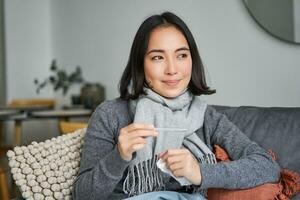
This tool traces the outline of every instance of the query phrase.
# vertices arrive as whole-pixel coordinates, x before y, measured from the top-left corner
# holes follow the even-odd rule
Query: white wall
[[[31,0],[27,1],[19,0],[7,0],[4,2],[5,6],[5,35],[6,39],[5,43],[6,49],[6,81],[7,101],[16,98],[49,97],[53,97],[53,92],[49,89],[43,90],[40,95],[36,94],[33,82],[34,78],[46,78],[49,74],[49,69],[52,57],[52,42],[51,23],[50,0]],[[22,140],[23,144],[28,144],[33,140],[40,141],[58,135],[57,123],[56,120],[49,120],[37,121],[23,121],[23,134]],[[4,124],[8,124],[6,132],[6,142],[11,143],[13,132],[13,122]]]
[[[5,78],[6,78],[5,74],[5,70],[4,66],[5,62],[4,43],[4,4],[2,0],[0,0],[0,105],[3,105],[6,101],[6,94],[5,89],[6,91],[5,83],[6,85]]]
[[[7,99],[10,100],[14,98],[28,98],[36,96],[35,89],[33,82],[34,78],[45,78],[49,73],[49,68],[52,57],[52,50],[51,29],[50,0],[32,0],[28,1],[16,0],[5,0],[5,25],[6,47],[6,58],[7,94]],[[45,97],[50,97],[53,95],[51,90],[46,92],[42,92],[40,96]]]
[[[295,41],[298,41],[296,42],[300,43],[300,2],[299,0],[295,0],[293,1],[294,13],[293,11],[294,17],[294,29]]]
[[[63,65],[74,66],[78,63],[84,67],[84,76],[93,81],[99,81],[106,86],[108,100],[118,96],[117,84],[127,61],[131,44],[135,33],[139,25],[147,16],[166,10],[174,11],[186,21],[193,33],[198,44],[202,58],[209,72],[212,85],[218,93],[206,99],[212,104],[235,105],[278,106],[300,106],[300,80],[298,76],[300,72],[300,46],[288,44],[272,37],[260,28],[251,18],[241,0],[219,1],[213,0],[199,0],[181,1],[167,0],[163,1],[157,0],[147,1],[136,0],[120,1],[116,0],[104,1],[90,1],[67,0],[63,1],[52,1],[53,54]]]
[[[33,82],[34,77],[42,78],[49,75],[49,65],[52,58],[57,58],[60,65],[70,67],[70,70],[78,64],[82,66],[84,75],[89,81],[99,81],[106,86],[108,99],[118,97],[117,84],[128,59],[129,51],[134,35],[139,25],[147,16],[166,10],[174,11],[186,21],[193,33],[198,44],[202,58],[209,72],[212,86],[217,89],[217,94],[209,97],[209,103],[231,105],[282,106],[300,106],[300,80],[297,76],[300,72],[300,62],[298,58],[300,54],[300,46],[285,43],[270,36],[259,27],[250,17],[241,0],[220,1],[214,0],[193,0],[187,1],[167,0],[163,1],[157,0],[148,1],[144,0],[129,0],[125,1],[115,0],[91,0],[87,1],[75,0],[42,0],[5,0],[5,6],[7,76],[7,95],[8,99],[20,97],[36,97]],[[52,96],[51,90],[44,90],[40,96]]]

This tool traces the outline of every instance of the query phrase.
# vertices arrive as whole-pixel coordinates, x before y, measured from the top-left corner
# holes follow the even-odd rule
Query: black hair
[[[132,99],[136,99],[141,94],[145,94],[143,88],[145,86],[144,61],[144,57],[146,53],[149,41],[150,35],[153,30],[158,27],[165,26],[173,26],[182,32],[186,39],[189,46],[190,51],[192,59],[192,73],[190,82],[188,88],[192,94],[197,95],[208,94],[212,94],[216,92],[216,90],[212,90],[207,86],[205,77],[204,68],[202,61],[199,54],[197,46],[191,32],[187,26],[179,17],[174,14],[170,12],[165,12],[160,15],[153,15],[147,18],[141,25],[138,30],[136,34],[132,45],[128,62],[120,80],[119,85],[120,98],[125,100]],[[128,87],[131,83],[131,91],[128,90]]]

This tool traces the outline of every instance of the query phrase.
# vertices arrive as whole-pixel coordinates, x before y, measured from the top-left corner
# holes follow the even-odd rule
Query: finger
[[[165,152],[159,153],[159,158],[161,158],[161,160],[164,155],[165,155],[166,151]]]
[[[131,132],[130,133],[129,137],[131,138],[138,137],[150,137],[148,136],[156,137],[158,134],[159,133],[153,130],[136,130]]]
[[[134,152],[141,149],[146,145],[144,144],[134,144],[133,146],[132,144],[131,150],[132,148],[132,152]]]
[[[184,176],[184,172],[182,168],[181,169],[175,170],[173,171],[173,175],[176,177],[183,177]]]
[[[181,162],[178,162],[174,163],[167,167],[173,172],[177,170],[182,169],[184,168],[184,164]]]
[[[175,163],[184,161],[185,159],[185,155],[174,155],[167,157],[165,161],[167,166],[169,167],[171,165]]]
[[[183,155],[181,154],[185,155],[191,152],[188,151],[190,150],[184,149],[169,149],[169,151],[168,149],[164,155],[162,155],[162,159],[165,161],[168,157],[176,155]]]
[[[124,126],[124,130],[127,132],[130,132],[134,130],[144,129],[145,130],[154,130],[154,126],[152,124],[140,123],[133,123],[129,125],[125,127]]]
[[[125,141],[127,142],[124,142],[122,147],[124,148],[122,149],[127,149],[127,151],[129,151],[131,153],[137,150],[134,148],[132,148],[136,145],[140,145],[138,144],[144,145],[146,144],[146,140],[142,138],[134,138],[136,139]]]
[[[147,143],[146,139],[145,139],[141,137],[137,137],[135,138],[134,138],[128,141],[130,147],[131,146],[137,144],[146,144]]]

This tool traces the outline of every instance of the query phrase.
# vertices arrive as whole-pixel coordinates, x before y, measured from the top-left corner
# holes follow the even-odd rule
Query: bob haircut
[[[153,15],[146,19],[141,25],[138,30],[136,34],[132,45],[128,62],[126,67],[122,75],[119,85],[120,98],[126,100],[133,99],[137,99],[141,94],[145,94],[143,87],[147,85],[145,81],[144,66],[144,59],[148,46],[150,35],[153,30],[158,27],[166,27],[173,26],[182,32],[186,39],[189,46],[192,60],[192,72],[191,79],[189,83],[188,88],[192,94],[197,95],[208,94],[212,94],[216,92],[216,90],[212,90],[207,86],[205,78],[204,68],[194,39],[191,32],[187,26],[179,17],[172,13],[168,12],[165,12],[160,15]],[[131,89],[128,89],[130,84]]]

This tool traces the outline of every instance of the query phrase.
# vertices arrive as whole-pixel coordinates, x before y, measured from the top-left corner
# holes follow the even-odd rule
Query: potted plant
[[[105,99],[105,88],[99,83],[91,83],[85,82],[82,76],[82,71],[80,66],[76,67],[75,71],[69,74],[65,70],[58,68],[56,60],[53,60],[50,67],[51,75],[42,81],[40,81],[37,79],[34,80],[34,84],[36,85],[36,91],[39,95],[40,90],[48,85],[52,85],[54,91],[62,90],[63,97],[65,96],[73,85],[78,84],[82,84],[81,91],[79,91],[80,94],[71,96],[72,104],[83,104],[87,108],[94,108]],[[67,102],[65,101],[62,103],[64,104]]]
[[[58,68],[56,60],[53,60],[50,67],[50,71],[53,73],[50,76],[42,81],[40,81],[37,79],[34,80],[34,84],[37,86],[36,91],[39,95],[40,90],[42,89],[48,85],[52,85],[54,90],[54,91],[61,90],[63,95],[66,95],[71,87],[76,84],[80,84],[84,82],[84,80],[82,76],[82,71],[80,66],[76,67],[75,71],[69,74],[64,70]]]

